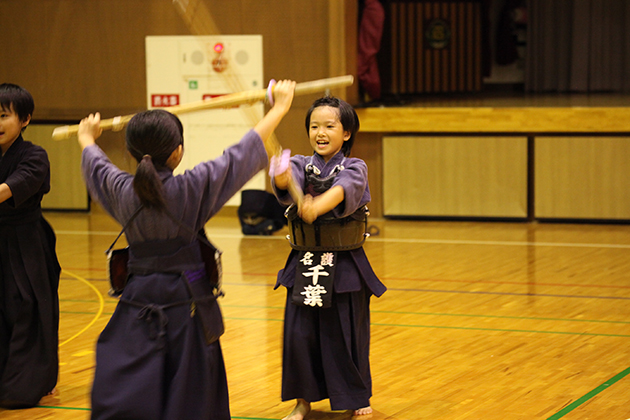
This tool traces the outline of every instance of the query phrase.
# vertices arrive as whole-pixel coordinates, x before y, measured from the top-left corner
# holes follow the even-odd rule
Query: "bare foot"
[[[59,393],[58,389],[55,387],[41,398],[39,403],[42,404],[49,404],[53,401],[52,398],[57,398]]]
[[[303,420],[308,413],[310,412],[311,408],[310,403],[303,399],[297,399],[297,403],[295,407],[291,413],[287,416],[281,420]]]
[[[358,416],[371,414],[373,411],[370,405],[366,407],[355,410],[354,411],[354,416]]]

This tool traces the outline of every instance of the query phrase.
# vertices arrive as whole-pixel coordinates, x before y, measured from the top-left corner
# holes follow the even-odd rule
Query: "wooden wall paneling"
[[[474,5],[471,3],[466,3],[466,33],[467,43],[466,54],[467,58],[466,65],[466,78],[467,76],[466,90],[472,90],[474,83],[474,56],[472,56],[475,49],[475,47],[474,16]]]
[[[462,91],[466,90],[466,50],[464,46],[467,40],[466,33],[463,28],[465,27],[466,13],[463,7],[459,6],[459,15],[457,21],[459,22],[459,26],[457,28],[457,35],[459,43],[459,48],[458,52],[459,58],[459,67],[458,65],[459,73],[458,82],[459,90]]]
[[[474,91],[481,91],[481,7],[479,3],[468,1],[457,1],[451,2],[426,0],[413,2],[401,0],[388,2],[387,6],[390,37],[386,39],[385,48],[390,47],[391,67],[391,85],[389,93],[400,94],[436,93]],[[427,27],[438,19],[445,22],[444,32],[450,31],[450,37],[446,46],[432,45],[427,39]],[[440,35],[438,26],[434,35]]]
[[[379,133],[367,133],[359,132],[354,143],[351,156],[364,160],[368,168],[368,178],[371,197],[371,201],[368,205],[371,217],[378,218],[383,216],[382,206],[383,200],[383,166],[382,143],[382,135]]]
[[[474,70],[475,72],[474,83],[471,89],[478,92],[482,90],[482,81],[483,77],[482,62],[483,55],[482,42],[482,12],[481,3],[474,3],[475,14],[476,18],[474,20],[474,31],[476,38],[474,49]]]
[[[96,109],[115,114],[133,113],[146,107],[144,55],[144,38],[148,35],[191,35],[190,31],[171,2],[131,0],[117,3],[114,9],[107,0],[42,2],[34,0],[26,0],[19,2],[3,2],[3,13],[21,17],[9,20],[0,27],[0,35],[10,41],[2,53],[14,58],[12,66],[5,66],[1,71],[2,79],[14,81],[27,87],[36,98],[38,118],[54,119],[79,118]],[[288,0],[274,1],[272,6],[253,1],[231,2],[211,2],[204,0],[221,33],[227,34],[262,33],[265,44],[265,76],[270,77],[289,77],[301,81],[327,77],[329,69],[328,44],[321,41],[328,39],[328,25],[321,25],[329,19],[328,3],[315,1],[296,3]],[[282,10],[286,19],[278,26],[278,10]],[[23,45],[28,45],[28,55],[21,50]],[[345,23],[336,26],[343,30]]]
[[[152,1],[149,8],[146,1],[133,0],[117,3],[114,8],[109,1],[97,0],[89,2],[74,0],[47,2],[26,0],[19,2],[3,2],[3,12],[10,16],[20,16],[20,19],[7,19],[0,29],[0,33],[10,46],[6,53],[12,57],[12,66],[4,66],[2,79],[15,81],[22,84],[32,92],[36,102],[36,119],[55,119],[78,118],[96,110],[115,115],[135,112],[145,107],[144,35],[149,34],[186,34],[186,29],[169,2]]]
[[[432,78],[433,79],[433,70],[432,66],[433,62],[432,51],[425,46],[424,38],[426,29],[425,27],[422,33],[421,32],[421,37],[418,41],[422,46],[425,59],[424,76],[425,80],[425,84],[423,92],[433,92]],[[424,23],[429,22],[433,15],[431,5],[431,3],[427,2],[423,4],[424,6]]]
[[[408,22],[406,18],[408,9],[408,3],[401,3],[399,9],[399,31],[400,55],[398,58],[400,70],[399,76],[400,80],[400,93],[408,93],[408,83],[407,62],[410,57],[408,55],[410,38],[407,36],[408,30]]]
[[[449,60],[450,64],[449,69],[449,90],[453,91],[457,91],[457,53],[459,42],[459,40],[457,36],[457,32],[453,30],[451,34],[451,45],[448,51],[450,55]],[[450,3],[449,5],[450,9],[449,13],[451,28],[456,28],[458,24],[457,6],[456,3]]]
[[[630,197],[627,193],[630,189],[630,174],[628,164],[630,160],[630,137],[597,137],[536,137],[535,142],[535,218],[620,219],[630,219]]]
[[[146,109],[145,37],[149,35],[192,35],[172,2],[157,0],[130,0],[113,4],[110,0],[65,0],[55,1],[23,0],[18,2],[2,2],[2,13],[6,16],[19,16],[19,19],[7,19],[0,27],[0,36],[5,42],[1,54],[6,62],[10,56],[12,65],[0,67],[0,80],[21,84],[33,94],[36,105],[34,118],[40,120],[78,120],[91,112],[99,111],[106,117],[130,114]],[[201,0],[207,8],[219,31],[225,34],[263,34],[264,78],[290,78],[301,82],[330,76],[331,69],[344,74],[356,66],[356,25],[357,0],[324,2],[317,0],[295,2],[291,0],[277,0],[262,3],[254,0],[222,1]],[[295,99],[293,108],[277,132],[283,146],[298,150],[303,142],[303,117],[317,94]],[[122,136],[101,141],[109,148],[114,163],[127,168],[131,164],[126,160]],[[344,60],[331,63],[331,44],[339,45],[335,56]],[[334,30],[337,35],[331,39],[329,30]],[[346,24],[354,18],[354,28]],[[340,9],[344,14],[330,15]],[[329,25],[329,19],[334,19],[334,24]]]
[[[443,92],[449,92],[449,61],[450,51],[448,51],[452,48],[445,48],[440,51],[441,59],[441,65],[443,76],[441,80],[442,85],[440,90]],[[450,10],[449,3],[441,3],[442,11],[442,15],[447,22],[451,22]]]
[[[358,0],[344,0],[345,10],[345,20],[344,24],[345,32],[344,36],[345,44],[345,52],[346,60],[344,69],[340,69],[341,75],[348,74],[357,75],[358,38],[359,24],[358,20],[359,10],[359,4]],[[351,86],[347,87],[341,91],[341,95],[345,95],[345,100],[352,104],[356,104],[360,101],[359,96],[359,91],[358,80]]]
[[[50,164],[51,178],[51,191],[43,197],[42,204],[42,209],[67,210],[88,210],[88,197],[87,190],[82,178],[80,166],[81,158],[81,150],[76,141],[69,142],[52,141],[52,133],[56,125],[40,124],[31,123],[24,133],[24,139],[38,145],[42,146],[47,152]]]
[[[399,20],[399,9],[402,4],[392,3],[389,10],[391,24],[390,25],[390,40],[391,40],[389,61],[391,68],[391,92],[395,95],[400,94],[400,86],[399,88],[400,81],[398,75],[400,68],[396,59],[400,54],[400,43],[398,37],[398,25],[400,25]]]
[[[441,56],[442,50],[438,49],[432,49],[431,54],[432,54],[433,70],[433,92],[441,92],[441,79],[445,76],[442,72],[441,65]],[[441,4],[438,2],[433,2],[432,6],[433,10],[433,17],[442,19],[443,15],[441,13]]]
[[[416,76],[417,70],[415,66],[415,62],[414,55],[417,42],[408,42],[407,47],[406,56],[407,66],[406,73],[408,76],[407,90],[410,92],[416,92]],[[414,36],[418,22],[415,12],[415,4],[411,2],[406,4],[406,20],[407,32],[411,34],[410,39],[416,39]]]
[[[410,136],[402,137],[384,136],[383,141],[383,210],[385,216],[504,217],[523,218],[527,217],[527,139],[523,137],[424,137]]]
[[[329,65],[328,71],[329,75],[339,76],[345,72],[346,62],[346,47],[344,39],[346,34],[345,27],[345,6],[343,0],[329,0],[328,5],[328,60]]]
[[[425,78],[423,70],[425,62],[423,51],[424,47],[423,42],[416,42],[416,48],[415,52],[416,56],[416,63],[415,73],[417,81],[416,85],[419,92],[422,92],[424,88]],[[417,18],[416,27],[415,39],[423,39],[424,27],[424,20],[425,22],[423,5],[420,3],[415,3],[415,9]]]
[[[358,1],[329,0],[328,15],[328,61],[329,69],[326,77],[331,77],[340,76],[348,74],[356,74],[357,48],[358,26],[357,18],[358,14]],[[358,101],[358,79],[352,89],[342,88],[332,90],[331,95],[339,97],[352,103]],[[350,91],[350,97],[346,94]]]

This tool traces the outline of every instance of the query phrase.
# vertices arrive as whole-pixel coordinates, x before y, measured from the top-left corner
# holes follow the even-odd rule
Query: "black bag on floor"
[[[275,196],[268,192],[261,190],[243,190],[241,193],[241,204],[238,209],[238,215],[243,234],[248,235],[270,235],[287,224],[286,218],[284,215],[285,207],[279,204]]]

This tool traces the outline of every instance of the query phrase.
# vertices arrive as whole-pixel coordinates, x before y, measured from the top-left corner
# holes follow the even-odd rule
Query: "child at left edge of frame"
[[[47,153],[43,148],[23,139],[23,133],[31,121],[34,109],[34,97],[25,89],[12,83],[2,83],[0,87],[0,244],[0,407],[12,409],[34,407],[44,396],[56,393],[59,366],[58,351],[59,310],[58,289],[61,268],[56,255],[56,238],[53,230],[42,214],[41,203],[43,196],[50,191],[50,166]]]

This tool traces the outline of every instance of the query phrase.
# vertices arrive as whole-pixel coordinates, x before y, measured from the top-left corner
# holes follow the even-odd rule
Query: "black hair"
[[[21,122],[25,122],[33,115],[34,107],[34,101],[32,95],[25,89],[17,85],[9,83],[0,84],[0,105],[4,111],[9,111],[12,109],[17,115],[20,121]],[[26,126],[21,129],[21,132],[25,130]]]
[[[351,105],[343,100],[332,96],[325,96],[314,101],[313,103],[307,112],[305,122],[306,130],[308,135],[310,128],[311,115],[315,108],[326,106],[337,108],[339,115],[339,120],[342,125],[344,131],[350,132],[350,138],[346,141],[344,141],[341,150],[347,158],[349,155],[355,139],[355,135],[359,130],[360,125],[357,113]]]
[[[163,186],[156,168],[166,168],[168,159],[178,146],[183,145],[183,126],[180,120],[175,115],[160,109],[143,111],[133,116],[127,125],[126,134],[126,147],[139,164],[134,178],[134,189],[142,204],[147,207],[160,209],[165,207],[165,200],[163,194]]]

